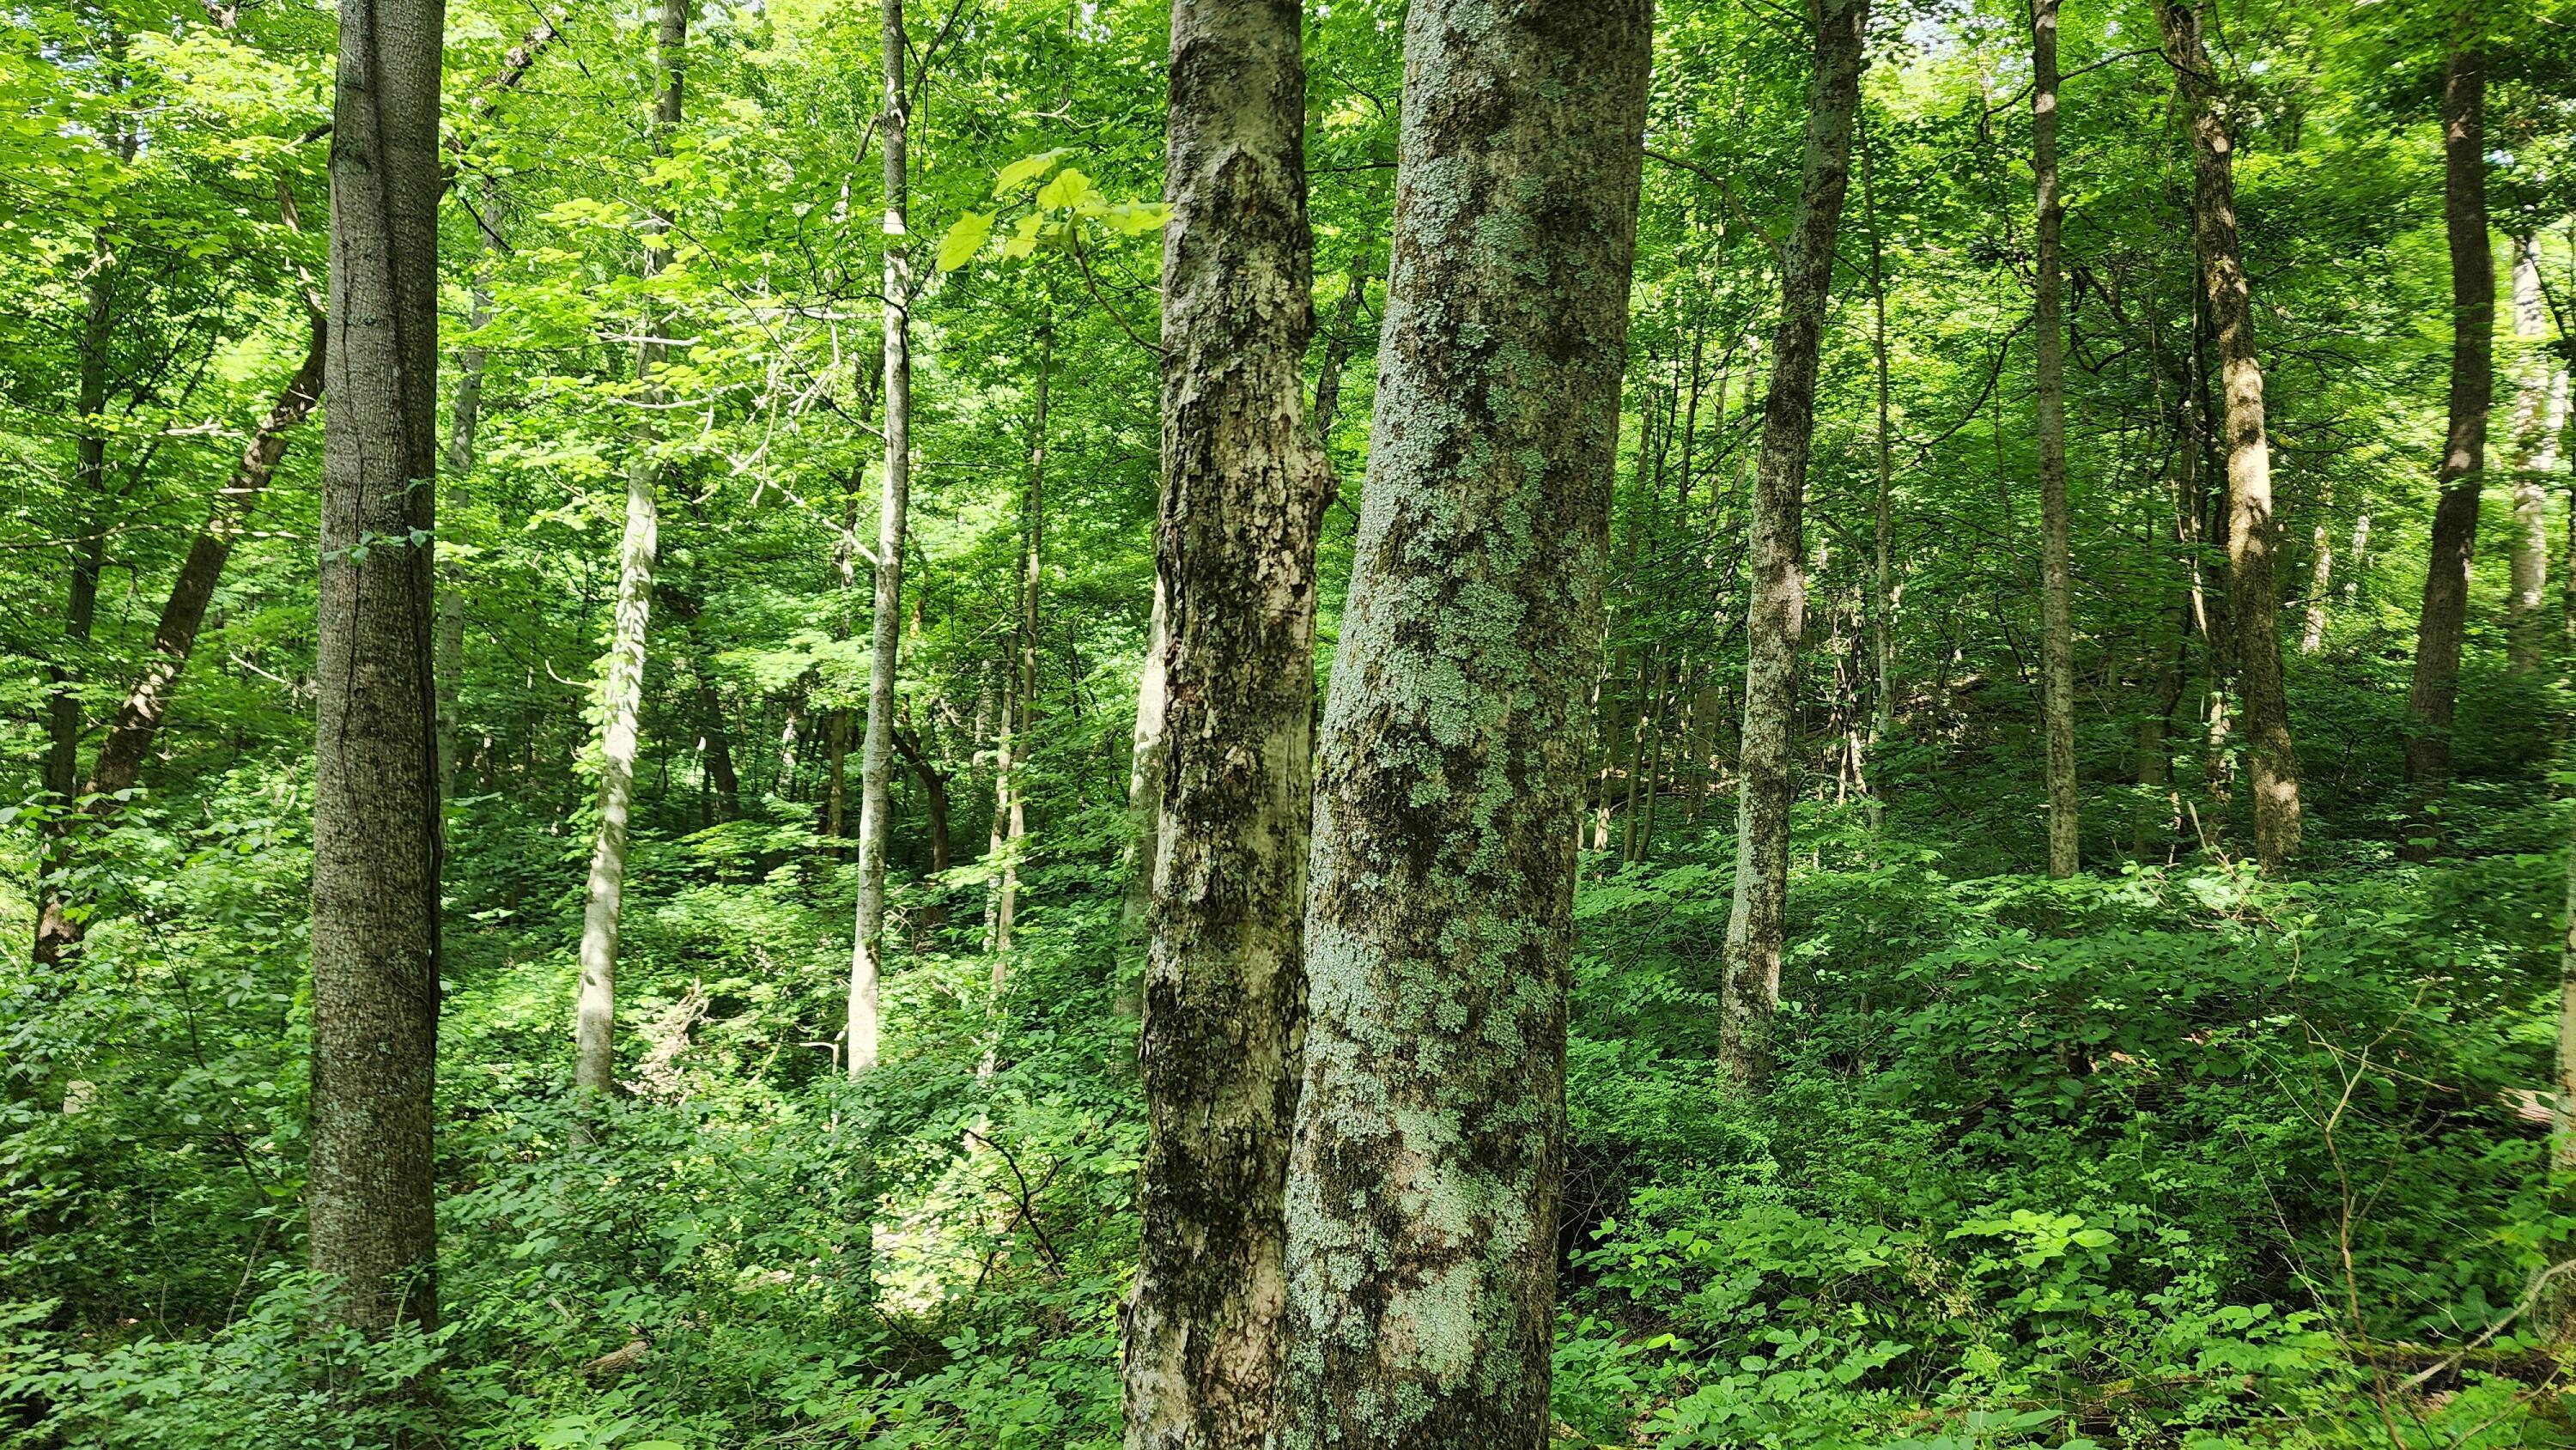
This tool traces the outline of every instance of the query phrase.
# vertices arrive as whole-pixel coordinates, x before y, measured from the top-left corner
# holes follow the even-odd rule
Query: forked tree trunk
[[[1646,0],[1536,0],[1507,8],[1460,0],[1415,0],[1407,16],[1396,220],[1371,455],[1348,602],[1322,729],[1306,932],[1312,1008],[1287,1201],[1290,1362],[1285,1444],[1399,1450],[1537,1450],[1547,1441],[1576,819],[1587,755],[1585,699],[1599,665],[1608,512],[1616,455],[1651,30]]]
[[[1178,0],[1170,28],[1163,334],[1163,486],[1156,553],[1167,635],[1158,838],[1141,1051],[1150,1133],[1142,1166],[1140,1269],[1124,1320],[1125,1445],[1131,1450],[1259,1450],[1272,1442],[1284,1371],[1285,1183],[1307,992],[1302,937],[1310,816],[1317,538],[1334,477],[1303,409],[1303,358],[1313,324],[1303,148],[1305,76],[1298,0]]]
[[[2452,276],[2452,346],[2446,447],[2438,471],[2439,489],[2417,632],[2415,667],[2407,705],[2406,772],[2419,795],[2405,850],[2410,860],[2429,858],[2435,828],[2428,809],[2450,774],[2452,727],[2465,632],[2468,584],[2475,546],[2492,389],[2495,283],[2485,195],[2483,124],[2484,74],[2482,53],[2462,49],[2449,59],[2442,105],[2445,158],[2445,209]]]
[[[2049,875],[2070,878],[2080,866],[2080,817],[2076,769],[2070,524],[2064,410],[2062,292],[2063,286],[2062,230],[2064,209],[2058,170],[2058,0],[2032,0],[2033,54],[2033,161],[2036,180],[2037,281],[2034,314],[2037,430],[2042,499],[2042,668]]]
[[[325,434],[315,677],[317,704],[312,868],[312,1034],[307,1204],[310,1266],[331,1287],[330,1318],[372,1334],[401,1322],[436,1323],[433,1092],[439,991],[441,842],[432,661],[437,388],[439,142],[443,7],[439,0],[383,0],[342,10],[332,136]]]
[[[1776,335],[1752,505],[1748,660],[1740,765],[1737,871],[1726,942],[1719,1053],[1721,1069],[1741,1084],[1759,1085],[1768,1079],[1785,935],[1790,803],[1794,788],[1797,660],[1805,607],[1803,508],[1821,338],[1850,164],[1869,0],[1824,0],[1816,36],[1799,199],[1787,248],[1781,321]]]
[[[2301,832],[2301,808],[2295,751],[2288,723],[2272,567],[2280,533],[2271,486],[2262,370],[2257,356],[2250,291],[2238,244],[2232,174],[2233,143],[2191,0],[2158,0],[2166,52],[2188,113],[2194,164],[2194,231],[2204,293],[2220,358],[2228,497],[2228,601],[2241,714],[2254,801],[2256,853],[2265,869],[2276,869],[2297,852]]]
[[[871,626],[871,666],[866,721],[861,750],[861,805],[857,846],[858,892],[846,1022],[848,1071],[854,1078],[878,1064],[885,907],[896,677],[899,666],[902,573],[909,491],[909,417],[911,370],[909,322],[911,287],[908,223],[906,36],[903,0],[883,0],[880,8],[883,93],[879,122],[885,196],[882,345],[884,452]]]
[[[657,377],[664,353],[660,320],[648,306],[641,320],[636,356],[639,421],[630,443],[617,601],[601,693],[600,784],[596,831],[586,886],[584,919],[580,942],[574,1078],[576,1091],[603,1094],[615,1090],[615,981],[653,582],[658,546],[659,429],[655,421],[662,396]],[[655,109],[653,152],[668,155],[669,134],[681,117],[688,0],[663,0],[656,53],[665,81]],[[643,275],[649,280],[659,269],[669,218],[656,210],[644,233]]]

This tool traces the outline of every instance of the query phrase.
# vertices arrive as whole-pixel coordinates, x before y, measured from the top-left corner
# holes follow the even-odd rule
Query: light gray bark
[[[2526,345],[2517,371],[2515,408],[2511,423],[2511,482],[2515,525],[2508,599],[2510,666],[2518,674],[2537,675],[2544,661],[2549,623],[2544,606],[2548,549],[2547,518],[2548,478],[2556,469],[2566,406],[2567,377],[2536,344],[2546,333],[2534,244],[2528,236],[2513,239],[2514,335]]]
[[[630,443],[617,601],[601,689],[600,779],[594,847],[587,877],[579,960],[574,1082],[580,1092],[605,1093],[615,1090],[615,982],[651,603],[658,542],[659,433],[656,408],[663,396],[657,377],[665,353],[660,320],[648,305],[640,320],[635,389],[639,420]],[[684,53],[689,0],[663,0],[656,52],[665,82],[655,108],[652,152],[667,155],[670,132],[680,120],[684,82]],[[660,268],[669,219],[656,209],[644,230],[643,274],[648,281]]]
[[[910,333],[911,282],[908,226],[906,40],[903,0],[883,0],[880,8],[883,92],[879,122],[885,196],[882,345],[884,449],[871,623],[871,670],[861,754],[861,802],[857,848],[858,894],[846,1021],[847,1069],[855,1078],[878,1063],[891,774],[895,766],[892,737],[901,625],[901,588],[909,491]]]
[[[1799,200],[1787,248],[1783,296],[1752,501],[1748,664],[1740,754],[1738,866],[1726,943],[1720,1030],[1720,1066],[1738,1082],[1760,1084],[1769,1076],[1785,934],[1789,809],[1794,787],[1797,660],[1805,607],[1803,508],[1821,338],[1849,169],[1869,0],[1824,0],[1816,37]]]
[[[1156,862],[1141,1054],[1151,1135],[1142,1166],[1140,1271],[1124,1320],[1125,1444],[1132,1450],[1259,1450],[1270,1443],[1281,1387],[1285,1298],[1283,1191],[1298,1085],[1306,983],[1301,939],[1310,819],[1317,536],[1335,485],[1320,442],[1304,417],[1302,364],[1313,321],[1303,148],[1305,81],[1298,0],[1177,0],[1171,22],[1164,199],[1171,209],[1163,262],[1163,487],[1156,553],[1167,640]]]
[[[2042,499],[2042,670],[2049,875],[2070,878],[2080,866],[2080,814],[2076,769],[2070,524],[2064,410],[2062,294],[2063,288],[2062,226],[2064,209],[2058,170],[2058,0],[2031,0],[2034,72],[2032,97],[2033,161],[2036,183],[2037,280],[2034,313],[2037,433]]]
[[[1167,755],[1164,745],[1165,711],[1168,698],[1166,656],[1168,646],[1167,591],[1158,569],[1150,613],[1145,656],[1140,669],[1137,713],[1131,737],[1131,768],[1128,794],[1129,834],[1123,865],[1125,877],[1121,920],[1119,978],[1114,995],[1116,1010],[1124,1017],[1141,1018],[1143,1007],[1143,974],[1160,832],[1161,798]]]
[[[432,1092],[439,996],[441,843],[432,662],[437,388],[439,121],[443,11],[441,0],[378,0],[341,10],[332,135],[325,432],[315,679],[317,698],[312,879],[313,984],[308,1209],[310,1266],[334,1285],[331,1316],[366,1331],[436,1319]]]
[[[1539,0],[1507,8],[1460,0],[1415,0],[1407,19],[1396,216],[1370,458],[1347,608],[1321,732],[1306,928],[1310,1018],[1287,1202],[1291,1358],[1285,1448],[1538,1450],[1547,1440],[1576,814],[1588,750],[1586,696],[1599,668],[1608,509],[1616,455],[1651,27],[1645,0]]]

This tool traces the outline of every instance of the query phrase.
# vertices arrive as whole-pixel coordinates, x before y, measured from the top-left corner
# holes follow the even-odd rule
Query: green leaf
[[[999,170],[993,193],[994,197],[999,198],[1014,188],[1048,171],[1063,154],[1063,149],[1057,148],[1011,162]]]
[[[1158,231],[1167,224],[1171,208],[1160,202],[1126,202],[1110,207],[1101,220],[1108,228],[1125,235],[1138,235]]]
[[[994,218],[990,213],[967,212],[948,228],[939,245],[936,261],[936,271],[952,271],[965,264],[984,244],[990,234]]]
[[[1039,232],[1044,224],[1041,217],[1030,215],[1020,218],[1014,235],[1005,242],[1002,248],[1002,256],[1006,259],[1024,258],[1032,254],[1037,244]]]
[[[1038,191],[1037,201],[1040,206],[1052,210],[1070,208],[1092,189],[1090,179],[1077,168],[1067,167]]]

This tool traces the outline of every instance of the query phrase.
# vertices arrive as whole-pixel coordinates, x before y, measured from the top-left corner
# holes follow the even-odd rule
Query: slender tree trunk
[[[2463,49],[2449,58],[2442,107],[2445,148],[2445,208],[2452,275],[2452,350],[2447,443],[2438,472],[2440,494],[2432,525],[2427,576],[2419,615],[2414,673],[2408,699],[2407,776],[2419,794],[2417,819],[2410,825],[2405,853],[2411,859],[2428,859],[2435,830],[2429,808],[2451,772],[2451,732],[2465,631],[2468,582],[2474,553],[2492,388],[2495,283],[2485,193],[2483,54]]]
[[[1820,343],[1850,162],[1869,0],[1820,0],[1799,199],[1787,250],[1781,320],[1776,336],[1752,506],[1748,663],[1740,764],[1737,871],[1726,945],[1719,1048],[1721,1068],[1738,1082],[1757,1086],[1768,1079],[1785,935],[1790,803],[1794,789],[1798,651],[1805,607],[1803,508]]]
[[[615,1090],[615,980],[654,573],[658,547],[659,434],[656,407],[662,398],[657,376],[665,346],[656,338],[661,321],[648,306],[641,321],[636,367],[639,421],[630,444],[617,599],[611,644],[601,689],[600,786],[594,847],[587,878],[583,927],[580,939],[574,1080],[577,1091],[604,1094]],[[656,53],[665,80],[655,110],[653,152],[667,156],[669,135],[681,117],[688,0],[663,0]],[[658,271],[669,218],[657,210],[645,230],[643,272],[648,279]]]
[[[1342,385],[1347,366],[1360,338],[1359,319],[1364,303],[1376,243],[1366,239],[1354,252],[1326,339],[1310,423],[1319,442],[1329,445],[1332,429],[1338,418]]]
[[[2566,401],[2566,377],[2537,345],[2547,332],[2533,239],[2527,236],[2514,239],[2514,331],[2526,347],[2518,379],[2512,431],[2514,530],[2510,596],[2510,662],[2515,674],[2537,676],[2544,661],[2548,623],[2544,607],[2549,541],[2547,531],[2547,479],[2555,469]]]
[[[1298,0],[1177,0],[1170,27],[1163,339],[1164,484],[1158,532],[1158,589],[1168,634],[1157,854],[1142,1046],[1150,1134],[1141,1177],[1142,1261],[1124,1321],[1125,1444],[1132,1450],[1258,1450],[1272,1443],[1284,1369],[1285,1253],[1284,1185],[1297,1096],[1306,989],[1302,933],[1310,817],[1317,539],[1335,479],[1302,405],[1302,362],[1313,324],[1303,148],[1305,81]]]
[[[1873,677],[1873,714],[1866,747],[1874,760],[1893,731],[1894,609],[1892,555],[1893,502],[1892,427],[1887,292],[1881,230],[1875,206],[1872,160],[1864,118],[1856,118],[1860,144],[1858,159],[1865,216],[1869,231],[1869,258],[1873,308],[1872,346],[1876,410],[1872,585],[1870,635]],[[1867,798],[1868,821],[1873,833],[1884,828],[1884,792],[1872,787]],[[1723,385],[1721,381],[1719,416],[1723,418]]]
[[[911,284],[908,227],[906,36],[903,0],[881,0],[883,95],[879,121],[885,198],[882,348],[884,437],[867,714],[861,752],[861,806],[857,852],[859,880],[847,1017],[848,1070],[854,1078],[877,1065],[884,927],[896,678],[900,663],[901,589],[909,490],[910,333]]]
[[[463,583],[452,564],[439,580],[434,661],[437,684],[437,758],[443,804],[453,793],[457,758],[456,742],[460,719],[465,615]],[[470,344],[458,350],[458,378],[453,396],[447,458],[451,495],[458,491],[471,473],[475,456],[482,388],[489,354],[483,346]],[[471,209],[471,248],[469,256],[469,327],[478,331],[492,322],[491,255],[504,247],[498,231],[499,190],[488,177],[479,186],[481,206]]]
[[[444,15],[441,0],[379,0],[342,10],[332,138],[325,433],[315,680],[317,700],[312,877],[313,966],[308,1205],[310,1267],[332,1287],[331,1318],[368,1332],[436,1320],[433,1100],[439,986],[441,842],[435,751],[434,606],[440,82]]]
[[[1348,603],[1322,729],[1306,933],[1312,1010],[1287,1200],[1290,1381],[1285,1447],[1540,1450],[1548,1430],[1574,852],[1586,752],[1585,697],[1599,666],[1609,506],[1616,458],[1651,28],[1645,0],[1543,0],[1508,8],[1456,0],[1416,0],[1408,13],[1395,233],[1370,464]]]
[[[2202,38],[2199,17],[2186,0],[2158,0],[2167,53],[2188,111],[2194,161],[2194,228],[2207,305],[2221,358],[2228,485],[2228,594],[2241,713],[2253,791],[2257,856],[2265,869],[2276,869],[2296,853],[2302,832],[2296,752],[2288,725],[2272,565],[2280,532],[2272,497],[2262,373],[2256,350],[2250,290],[2238,246],[2232,176],[2233,143]]]
[[[2331,475],[2321,483],[2311,538],[2310,574],[2306,595],[2300,647],[2302,655],[2313,655],[2321,648],[2332,584],[2333,555],[2331,525],[2333,494]]]
[[[108,798],[136,784],[231,551],[265,491],[288,445],[290,430],[309,414],[320,396],[326,361],[327,321],[318,313],[311,318],[309,348],[301,365],[253,434],[190,548],[155,627],[152,659],[121,705],[96,758],[84,795]]]
[[[2076,769],[2070,524],[2064,410],[2062,292],[2063,288],[2062,226],[2063,206],[2058,167],[2058,0],[2032,0],[2033,54],[2033,162],[2036,179],[2037,280],[2034,313],[2037,430],[2042,499],[2042,662],[2049,875],[2069,878],[2080,869],[2080,805]]]

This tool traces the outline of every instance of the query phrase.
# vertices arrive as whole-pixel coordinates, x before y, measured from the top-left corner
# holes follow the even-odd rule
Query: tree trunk
[[[2042,499],[2042,666],[2049,875],[2072,877],[2080,867],[2080,805],[2076,772],[2070,521],[2064,412],[2061,236],[2064,210],[2058,172],[2058,0],[2032,0],[2033,54],[2033,162],[2036,181],[2037,280],[2034,313],[2037,430]]]
[[[1375,241],[1365,239],[1352,258],[1321,359],[1311,424],[1319,442],[1328,446],[1339,411],[1342,385],[1347,366],[1359,342],[1359,315],[1364,305]]]
[[[1873,309],[1872,351],[1875,387],[1875,476],[1870,644],[1873,676],[1873,712],[1866,749],[1874,761],[1894,728],[1893,682],[1894,644],[1892,545],[1893,511],[1892,427],[1887,295],[1881,231],[1875,206],[1872,161],[1865,125],[1856,117],[1860,129],[1858,165],[1869,236],[1869,259]],[[1873,833],[1884,828],[1884,792],[1873,786],[1867,794],[1867,817]],[[1721,381],[1719,416],[1724,414],[1724,385]],[[1697,819],[1697,801],[1694,797],[1693,821]]]
[[[381,0],[342,12],[332,137],[325,435],[315,678],[317,702],[312,875],[313,969],[308,1201],[310,1267],[332,1286],[331,1318],[367,1332],[436,1320],[433,1099],[439,990],[441,843],[432,662],[437,386],[439,140],[443,10],[440,0]]]
[[[235,543],[253,513],[286,450],[290,430],[312,411],[322,388],[327,352],[327,321],[318,313],[310,319],[308,351],[299,369],[264,417],[213,505],[209,519],[194,540],[155,627],[152,659],[122,704],[97,755],[84,796],[110,797],[133,786],[168,708],[178,678],[189,657],[206,610]]]
[[[1649,59],[1650,7],[1642,0],[1542,0],[1507,8],[1455,0],[1416,0],[1409,11],[1394,243],[1370,464],[1342,633],[1322,728],[1307,924],[1311,1012],[1287,1203],[1291,1380],[1285,1445],[1537,1450],[1547,1441],[1575,830],[1587,754],[1585,698],[1597,670]]]
[[[1123,1017],[1141,1018],[1143,1011],[1143,969],[1149,934],[1149,914],[1159,851],[1161,798],[1166,771],[1165,714],[1168,698],[1166,655],[1168,650],[1167,590],[1157,569],[1146,649],[1140,672],[1137,714],[1131,738],[1131,765],[1128,795],[1129,833],[1123,865],[1125,877],[1121,916],[1119,978],[1114,994],[1116,1009]]]
[[[2333,495],[2332,478],[2329,474],[2321,484],[2312,528],[2309,578],[2305,601],[2300,650],[2303,655],[2314,655],[2321,647],[2332,583],[2333,558],[2331,524]]]
[[[884,451],[871,630],[871,669],[866,720],[861,750],[861,805],[857,846],[858,886],[852,967],[847,1008],[847,1069],[855,1077],[877,1066],[880,1020],[879,993],[884,961],[884,925],[896,678],[899,667],[902,574],[909,493],[909,425],[911,369],[909,315],[911,292],[908,222],[906,35],[903,0],[881,0],[882,106],[879,122],[885,198],[882,339]]]
[[[659,434],[656,407],[663,397],[656,376],[663,357],[659,320],[648,307],[641,321],[636,368],[639,419],[628,460],[626,506],[613,632],[601,690],[600,784],[596,833],[587,879],[583,926],[578,949],[580,978],[576,1015],[575,1088],[582,1093],[609,1093],[615,1089],[615,980],[654,571],[658,545]],[[656,55],[665,80],[655,111],[652,152],[667,156],[669,137],[681,114],[688,0],[663,0]],[[656,210],[645,230],[643,272],[648,279],[658,271],[669,217]]]
[[[2201,35],[2199,17],[2186,0],[2158,0],[2167,53],[2188,111],[2194,158],[2194,231],[2207,304],[2220,357],[2228,485],[2228,595],[2241,714],[2253,791],[2257,858],[2266,869],[2276,869],[2296,853],[2302,828],[2295,752],[2287,718],[2272,563],[2280,531],[2273,505],[2266,428],[2263,376],[2256,351],[2250,290],[2238,247],[2232,174],[2233,143]]]
[[[1177,0],[1170,29],[1163,335],[1163,484],[1157,556],[1167,640],[1158,827],[1141,1057],[1150,1128],[1141,1177],[1142,1261],[1124,1321],[1125,1444],[1131,1450],[1256,1450],[1271,1443],[1284,1372],[1285,1240],[1283,1193],[1298,1086],[1306,987],[1302,935],[1310,819],[1317,539],[1335,480],[1304,414],[1302,365],[1313,322],[1303,148],[1305,77],[1298,0]]]
[[[2452,725],[2465,631],[2468,582],[2474,551],[2492,390],[2494,278],[2485,193],[2483,125],[2483,54],[2465,49],[2449,58],[2442,107],[2445,153],[2445,209],[2452,276],[2452,343],[2447,442],[2438,472],[2440,492],[2432,527],[2427,575],[2418,622],[2415,665],[2407,706],[2406,770],[2420,797],[2405,849],[2408,859],[2428,859],[2435,830],[2429,808],[2450,773]]]
[[[1739,770],[1739,833],[1735,888],[1726,942],[1719,1053],[1722,1070],[1741,1083],[1758,1086],[1769,1076],[1785,929],[1789,809],[1794,786],[1797,658],[1805,605],[1803,506],[1820,344],[1849,169],[1869,0],[1822,0],[1822,22],[1817,30],[1799,199],[1786,256],[1781,321],[1776,336],[1750,520],[1752,581],[1748,617],[1749,652]]]
[[[453,794],[457,758],[456,741],[460,717],[465,612],[463,583],[451,565],[439,582],[434,659],[437,687],[437,761],[443,803]],[[473,467],[487,349],[469,344],[458,351],[459,374],[453,398],[447,459],[451,492],[459,490]],[[491,255],[505,246],[498,232],[499,191],[488,177],[480,185],[481,207],[472,210],[469,262],[469,327],[478,331],[492,322]]]
[[[2536,676],[2544,662],[2548,622],[2544,608],[2547,554],[2547,481],[2557,464],[2557,444],[2566,404],[2566,379],[2537,344],[2546,332],[2533,239],[2526,236],[2514,239],[2515,336],[2527,345],[2516,387],[2515,413],[2512,421],[2514,534],[2510,582],[2510,666],[2517,675]]]

